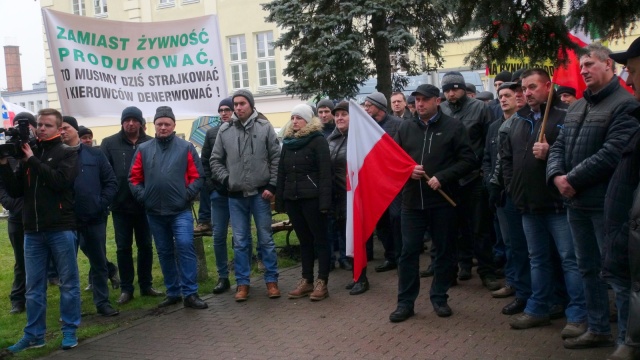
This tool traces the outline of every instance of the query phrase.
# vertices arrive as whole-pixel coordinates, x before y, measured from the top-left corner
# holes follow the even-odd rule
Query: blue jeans
[[[588,314],[589,331],[595,334],[607,335],[611,333],[609,319],[608,290],[607,283],[599,275],[602,268],[601,256],[604,244],[604,214],[602,210],[581,210],[569,208],[567,215],[573,236],[576,256],[579,270],[582,276]]]
[[[193,240],[193,216],[190,209],[174,215],[155,215],[147,214],[149,224],[155,243],[168,297],[189,296],[198,292],[197,275],[197,260]]]
[[[217,270],[219,278],[229,278],[227,243],[227,238],[230,215],[229,210],[229,204],[228,197],[220,194],[219,192],[214,190],[210,193],[211,215],[213,231],[213,247]],[[201,208],[203,205],[201,202]]]
[[[206,186],[203,186],[200,192],[200,197],[199,195],[200,203],[198,215],[198,223],[211,223],[212,221],[211,213],[210,192],[206,188]]]
[[[26,278],[26,297],[27,323],[24,329],[25,337],[29,339],[44,339],[46,328],[47,289],[47,265],[50,258],[54,259],[60,283],[60,317],[62,321],[62,332],[75,332],[81,320],[80,299],[80,288],[77,262],[76,241],[76,235],[74,231],[43,231],[32,233],[25,233],[24,243]]]
[[[629,317],[630,295],[631,290],[629,284],[622,285],[616,282],[609,282],[615,294],[615,298],[616,308],[618,312],[617,319],[618,332],[616,342],[619,344],[624,344],[627,331],[627,325]]]
[[[256,228],[261,257],[265,267],[264,279],[266,283],[278,281],[277,255],[274,241],[272,236],[271,223],[271,211],[270,202],[262,198],[260,193],[246,197],[229,197],[229,207],[233,237],[234,258],[234,262],[237,285],[250,285],[250,272],[252,246],[251,229],[251,215],[253,215]]]
[[[507,197],[504,207],[497,208],[497,213],[503,238],[507,252],[507,262],[505,266],[505,273],[507,280],[515,289],[517,299],[527,300],[531,295],[531,269],[526,237],[524,232],[521,214],[513,203],[510,197]]]
[[[554,290],[553,269],[551,258],[552,246],[556,247],[559,254],[564,278],[569,299],[565,312],[568,322],[584,322],[587,316],[584,291],[577,263],[571,234],[565,214],[548,213],[550,214],[522,214],[522,222],[527,241],[530,256],[531,270],[532,292],[525,309],[525,313],[530,315],[539,317],[548,316]]]

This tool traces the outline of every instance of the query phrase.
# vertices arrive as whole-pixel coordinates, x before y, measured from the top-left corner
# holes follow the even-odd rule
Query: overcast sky
[[[39,0],[0,0],[0,9],[2,9],[2,17],[0,21],[0,45],[3,47],[6,45],[18,45],[20,48],[23,90],[32,90],[32,84],[45,79],[46,75],[43,44],[44,40],[40,2]],[[5,90],[7,85],[4,56],[4,47],[0,59],[0,89]]]

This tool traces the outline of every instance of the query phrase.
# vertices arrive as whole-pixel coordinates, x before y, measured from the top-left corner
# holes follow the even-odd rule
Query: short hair
[[[404,101],[406,102],[406,97],[404,93],[403,92],[395,91],[397,92],[393,92],[391,96],[392,97],[397,95],[401,95]]]
[[[45,108],[38,111],[38,117],[43,116],[53,115],[56,119],[56,123],[57,127],[61,127],[63,122],[62,115],[58,110],[51,108]]]
[[[599,42],[594,42],[581,49],[578,53],[580,58],[584,56],[595,57],[601,62],[605,62],[610,59],[612,52],[610,49],[603,45]],[[612,60],[611,70],[615,73],[615,61]]]
[[[538,75],[543,78],[543,80],[547,81],[551,80],[550,76],[548,72],[542,68],[531,68],[533,69],[528,69],[524,71],[520,77],[520,79],[523,79],[530,76],[534,75]]]

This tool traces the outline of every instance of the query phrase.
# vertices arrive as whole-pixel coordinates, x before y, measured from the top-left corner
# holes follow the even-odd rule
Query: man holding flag
[[[437,316],[448,317],[453,313],[447,303],[447,292],[454,278],[456,262],[454,247],[457,229],[455,208],[436,192],[441,189],[452,195],[458,193],[458,180],[477,168],[477,160],[470,143],[466,129],[460,121],[446,115],[440,110],[439,89],[429,84],[422,84],[410,95],[415,96],[418,117],[410,121],[402,122],[395,137],[396,141],[416,163],[411,174],[411,178],[403,188],[401,223],[403,244],[398,266],[398,308],[390,314],[390,322],[401,322],[414,315],[414,304],[420,289],[419,257],[425,231],[429,229],[436,252],[434,262],[434,278],[431,285],[430,298]],[[431,176],[426,184],[424,179]]]

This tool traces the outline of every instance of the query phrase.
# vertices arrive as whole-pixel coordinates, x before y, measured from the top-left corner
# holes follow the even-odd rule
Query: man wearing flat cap
[[[456,200],[459,190],[458,180],[471,172],[477,163],[464,125],[458,120],[444,114],[440,108],[439,89],[429,84],[422,84],[412,94],[416,100],[417,117],[410,121],[402,121],[395,137],[396,142],[410,155],[417,164],[410,179],[406,183],[402,192],[402,208],[401,215],[402,247],[398,264],[398,297],[396,310],[390,314],[390,322],[402,322],[414,315],[414,305],[420,290],[419,256],[422,249],[425,231],[429,229],[435,249],[434,276],[430,291],[430,300],[437,317],[447,317],[452,315],[452,311],[448,304],[448,290],[455,279],[451,271],[455,264],[455,239],[457,235],[456,212],[455,208],[436,191],[440,189]],[[431,177],[426,181],[425,174]]]

